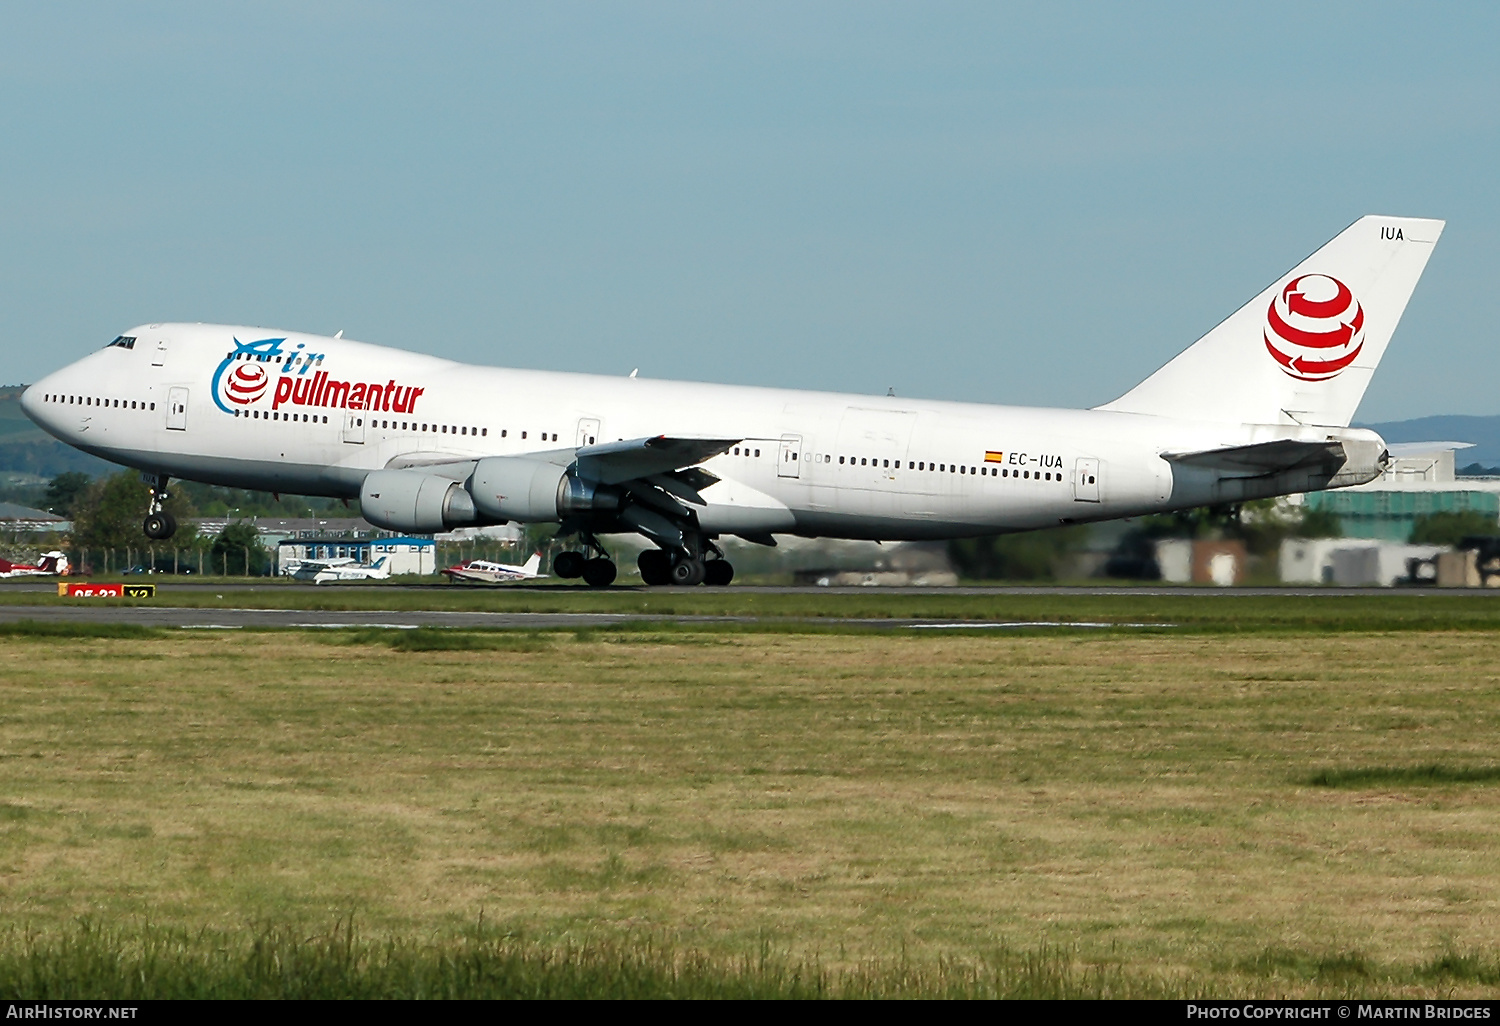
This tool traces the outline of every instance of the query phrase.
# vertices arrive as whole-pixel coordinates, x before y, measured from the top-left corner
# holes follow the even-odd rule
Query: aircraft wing
[[[581,477],[604,484],[617,484],[667,473],[690,467],[727,450],[742,439],[720,439],[659,436],[619,441],[578,448],[575,454]]]
[[[1336,472],[1346,461],[1346,450],[1340,441],[1307,441],[1285,439],[1255,444],[1185,453],[1163,453],[1161,457],[1171,463],[1233,473],[1257,475],[1270,474],[1305,468],[1326,467],[1330,473]]]

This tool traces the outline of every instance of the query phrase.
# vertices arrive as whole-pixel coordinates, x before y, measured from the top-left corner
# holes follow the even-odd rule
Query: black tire
[[[582,568],[581,575],[586,584],[591,587],[606,587],[613,583],[617,575],[616,565],[611,560],[600,558],[594,558],[584,562]]]
[[[705,573],[704,578],[704,584],[711,586],[726,586],[730,584],[734,575],[733,567],[727,560],[717,559],[706,562],[704,566]]]
[[[670,558],[665,551],[658,549],[643,550],[639,555],[637,562],[643,584],[650,586],[664,586],[672,583]]]
[[[704,563],[700,560],[682,560],[674,563],[671,569],[671,583],[680,586],[693,586],[703,583],[704,577]]]
[[[166,540],[175,534],[177,527],[175,519],[171,514],[164,512],[148,514],[143,523],[143,533],[149,538],[155,540]]]
[[[565,551],[556,556],[553,563],[553,570],[556,576],[566,579],[575,579],[583,575],[586,561],[582,553],[575,551]]]

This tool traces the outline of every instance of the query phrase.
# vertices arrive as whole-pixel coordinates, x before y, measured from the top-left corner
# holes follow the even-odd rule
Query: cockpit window
[[[106,347],[118,347],[128,349],[132,349],[136,341],[136,337],[126,336],[119,336]]]

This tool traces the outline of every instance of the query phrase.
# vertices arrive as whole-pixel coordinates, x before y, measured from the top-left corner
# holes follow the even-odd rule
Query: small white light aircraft
[[[70,570],[70,564],[66,555],[58,550],[42,554],[37,564],[19,564],[0,558],[0,578],[43,575],[67,575]]]
[[[161,504],[170,477],[277,492],[357,498],[366,520],[408,534],[507,522],[554,523],[582,549],[557,557],[553,571],[604,587],[617,573],[599,537],[634,532],[654,543],[638,560],[646,584],[728,583],[734,573],[716,542],[726,534],[773,546],[777,534],[884,540],[941,539],[1027,530],[1360,484],[1379,477],[1389,458],[1377,433],[1348,426],[1444,226],[1442,221],[1367,215],[1361,218],[1124,396],[1089,410],[1028,408],[480,367],[333,337],[204,324],[144,324],[26,390],[22,407],[39,426],[76,448],[142,471],[152,491],[143,529],[150,538],[167,538],[176,526]]]
[[[388,557],[382,556],[371,564],[365,564],[351,558],[338,558],[323,560],[304,559],[295,564],[288,575],[295,579],[320,584],[337,581],[386,579],[390,577]]]
[[[532,555],[524,565],[512,565],[476,559],[463,562],[440,571],[453,583],[499,584],[523,580],[532,580],[547,576],[539,572],[541,555],[539,551]]]

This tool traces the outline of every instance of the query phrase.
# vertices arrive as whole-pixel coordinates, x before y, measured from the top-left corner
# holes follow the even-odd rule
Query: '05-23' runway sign
[[[58,592],[60,596],[72,597],[121,598],[145,598],[154,597],[156,588],[155,584],[85,583],[76,583],[58,582]]]

